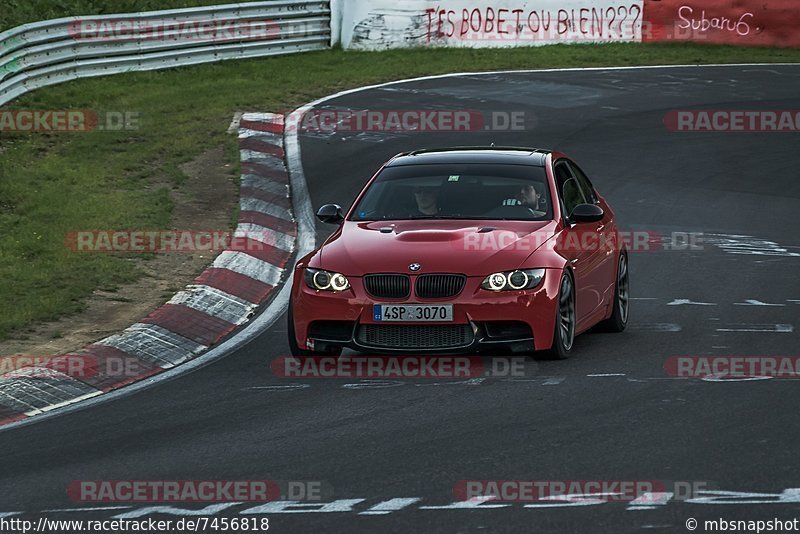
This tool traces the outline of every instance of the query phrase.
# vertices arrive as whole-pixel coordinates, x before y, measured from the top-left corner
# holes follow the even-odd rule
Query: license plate
[[[453,321],[453,304],[433,305],[419,305],[411,304],[407,305],[385,304],[373,304],[373,318],[375,321],[414,322],[449,322]]]

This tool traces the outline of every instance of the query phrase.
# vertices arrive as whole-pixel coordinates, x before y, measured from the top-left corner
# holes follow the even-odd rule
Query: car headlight
[[[333,291],[342,291],[350,288],[349,282],[345,276],[341,274],[324,270],[307,268],[304,274],[306,284],[311,288],[316,290]]]
[[[492,291],[502,291],[532,289],[540,284],[545,274],[545,269],[524,269],[511,271],[493,273],[486,277],[481,284],[481,288]]]

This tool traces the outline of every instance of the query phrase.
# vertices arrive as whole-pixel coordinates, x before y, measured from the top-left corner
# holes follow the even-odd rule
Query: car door
[[[600,296],[600,306],[604,308],[611,303],[616,280],[616,252],[620,246],[617,240],[616,223],[613,217],[613,213],[605,202],[600,199],[587,175],[583,171],[575,162],[568,160],[569,166],[580,185],[586,197],[588,202],[601,206],[604,211],[603,219],[597,223],[597,230],[602,254],[598,258],[600,264],[596,270],[596,282]]]
[[[576,295],[577,331],[582,330],[585,326],[601,308],[604,281],[602,271],[606,258],[599,241],[603,228],[603,221],[587,223],[576,223],[568,217],[577,204],[592,203],[593,196],[586,196],[590,193],[584,190],[567,160],[562,158],[554,164],[554,174],[564,217],[564,228],[557,243],[558,252],[568,260],[575,277]]]

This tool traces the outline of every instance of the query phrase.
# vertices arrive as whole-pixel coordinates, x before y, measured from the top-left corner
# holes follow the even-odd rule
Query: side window
[[[559,191],[558,191],[564,207],[565,214],[569,215],[578,204],[586,203],[587,201],[576,178],[574,177],[566,163],[562,162],[558,162],[554,167],[555,175]]]
[[[599,201],[598,200],[595,194],[593,186],[586,175],[574,162],[570,161],[569,165],[581,188],[588,202],[595,204]]]

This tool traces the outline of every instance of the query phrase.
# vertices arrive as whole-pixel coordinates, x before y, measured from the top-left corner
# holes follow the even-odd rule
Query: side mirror
[[[339,224],[344,220],[344,216],[342,212],[342,208],[336,204],[327,204],[320,207],[316,214],[317,218],[322,222],[328,224]]]
[[[600,221],[604,215],[603,209],[594,204],[577,204],[570,215],[572,220],[578,223],[583,223]]]

